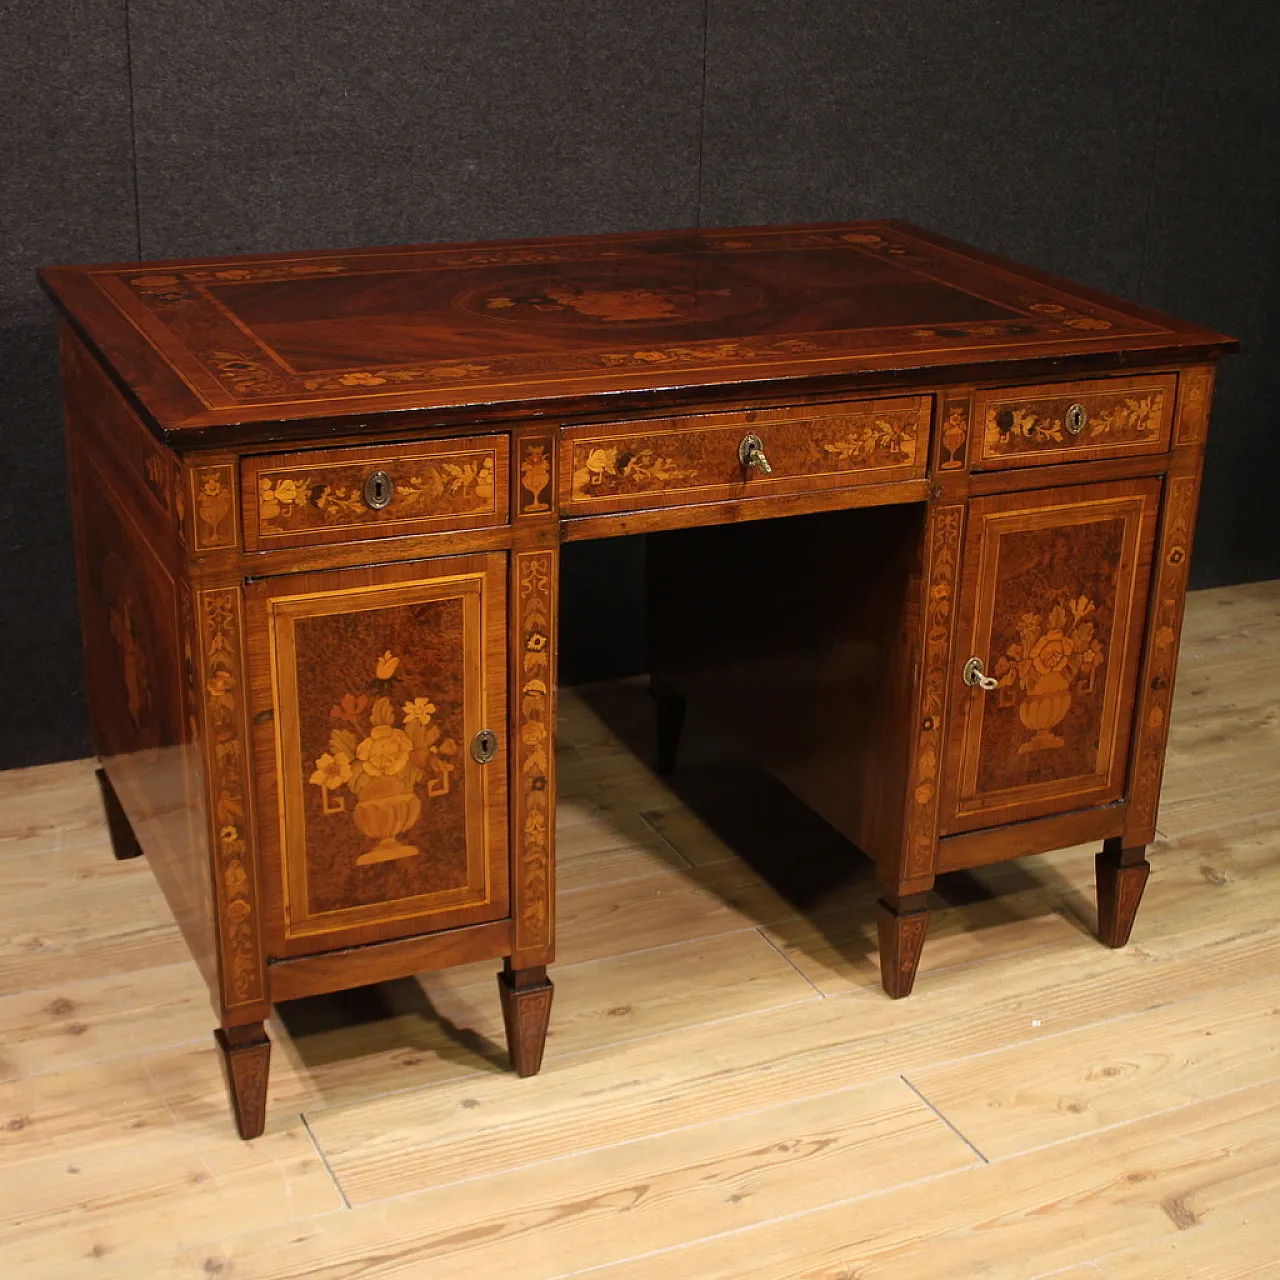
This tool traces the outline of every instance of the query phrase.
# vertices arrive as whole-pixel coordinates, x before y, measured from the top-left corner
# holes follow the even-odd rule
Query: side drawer
[[[244,496],[244,543],[247,550],[258,550],[408,534],[440,529],[465,529],[506,523],[508,512],[508,438],[504,435],[484,435],[471,438],[253,456],[242,459],[242,492]]]
[[[561,513],[570,516],[779,495],[917,478],[925,474],[932,397],[927,395],[696,415],[567,428],[561,441]],[[743,463],[741,451],[749,434],[758,438],[769,469]]]
[[[976,417],[980,426],[973,468],[986,470],[1162,452],[1169,448],[1177,375],[1168,373],[1041,385],[992,388],[978,391]]]

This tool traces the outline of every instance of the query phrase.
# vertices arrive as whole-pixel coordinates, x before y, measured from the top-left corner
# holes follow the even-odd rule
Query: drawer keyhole
[[[363,496],[366,503],[372,510],[382,510],[391,503],[394,492],[394,482],[389,474],[381,469],[368,475],[363,487]]]
[[[1086,408],[1082,404],[1074,403],[1067,409],[1065,417],[1066,430],[1073,436],[1078,436],[1084,429],[1087,424],[1088,416]]]

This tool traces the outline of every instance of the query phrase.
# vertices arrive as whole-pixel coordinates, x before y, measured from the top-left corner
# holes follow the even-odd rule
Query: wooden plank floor
[[[399,1279],[538,1280],[587,1273],[604,1280],[969,1279],[1155,1280],[1280,1277],[1280,752],[1280,582],[1197,593],[1190,600],[1154,871],[1130,947],[1111,953],[1093,941],[1092,847],[1066,850],[943,880],[915,996],[893,1003],[878,991],[871,873],[838,838],[696,720],[680,772],[669,786],[648,771],[649,701],[636,683],[571,691],[562,702],[560,942],[556,1000],[543,1074],[523,1082],[506,1072],[492,963],[281,1008],[277,1016],[268,1132],[251,1145],[234,1138],[211,1043],[208,999],[144,863],[112,863],[89,761],[0,774],[0,1277]]]

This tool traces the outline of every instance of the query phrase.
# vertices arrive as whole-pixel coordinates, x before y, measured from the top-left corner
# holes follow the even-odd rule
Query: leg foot
[[[268,1075],[271,1045],[262,1022],[242,1026],[216,1029],[214,1035],[221,1052],[223,1070],[239,1135],[246,1140],[262,1135],[265,1123]]]
[[[142,852],[122,807],[105,770],[98,768],[96,773],[106,817],[114,857],[118,860],[123,860],[138,857]]]
[[[930,913],[925,904],[927,894],[919,893],[895,901],[885,898],[879,900],[877,920],[882,986],[888,995],[897,1000],[911,994],[928,927]]]
[[[1097,889],[1099,939],[1108,947],[1117,948],[1125,946],[1129,940],[1134,921],[1150,871],[1150,865],[1145,858],[1145,846],[1123,849],[1118,838],[1107,839],[1095,861]]]
[[[553,985],[546,975],[545,965],[515,970],[507,960],[505,970],[497,975],[507,1040],[512,1066],[518,1076],[527,1077],[537,1073],[541,1065],[553,994]]]
[[[686,715],[687,701],[684,696],[659,681],[651,680],[650,692],[655,702],[657,717],[656,771],[661,775],[668,775],[675,771],[680,743]]]

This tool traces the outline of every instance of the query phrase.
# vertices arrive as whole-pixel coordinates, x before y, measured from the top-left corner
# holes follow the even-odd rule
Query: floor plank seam
[[[1055,1277],[1066,1275],[1084,1268],[1097,1272],[1099,1280],[1103,1280],[1103,1274],[1096,1259],[1077,1263],[1070,1263],[1064,1266],[1055,1268],[1048,1272],[1038,1273],[1033,1277],[1029,1277],[1028,1280],[1051,1280]]]
[[[639,1035],[610,1040],[608,1048],[613,1049],[630,1044],[634,1044],[671,1034],[675,1031],[680,1032],[734,1022],[742,1019],[801,1005],[811,1004],[815,1002],[812,996],[804,999],[789,1000],[746,1010],[740,1013],[687,1023],[677,1028],[666,1028]],[[599,1053],[600,1045],[589,1045],[579,1049],[570,1050],[557,1054],[548,1054],[545,1060],[549,1063],[564,1061],[589,1053]]]
[[[1197,1107],[1260,1088],[1268,1084],[1280,1085],[1280,1073],[1220,1092],[1212,1092],[1166,1107],[1106,1124],[1101,1124],[1079,1133],[1069,1135],[992,1158],[990,1164],[997,1165],[1079,1141],[1087,1141],[1104,1134]]]
[[[567,1280],[626,1263],[661,1257],[708,1243],[757,1232],[786,1223],[800,1221],[818,1214],[891,1195],[903,1194],[934,1182],[972,1172],[982,1166],[970,1165],[957,1169],[944,1170],[882,1188],[804,1208],[757,1222],[693,1238],[660,1248],[631,1255],[623,1255],[605,1262],[548,1276],[543,1280]]]
[[[907,1076],[903,1074],[898,1077],[934,1115],[946,1125],[979,1159],[985,1165],[992,1163],[979,1148],[940,1110],[925,1096]]]
[[[305,1112],[298,1112],[298,1117],[319,1159],[340,1197],[344,1210],[351,1210],[352,1205],[325,1152],[318,1141],[312,1129]]]
[[[990,955],[981,955],[927,968],[922,968],[921,975],[927,977],[949,974],[966,969],[997,964],[1007,957],[999,953]],[[1051,940],[1018,949],[1018,955],[1025,957],[1031,957],[1042,951],[1063,945],[1059,941]],[[873,990],[876,984],[870,981],[864,989]],[[876,958],[872,953],[867,958],[874,963]],[[1093,930],[1089,930],[1089,938],[1094,938]],[[1063,914],[1056,910],[1050,914]],[[940,910],[935,915],[941,914]]]
[[[479,1067],[445,1079],[408,1085],[361,1095],[311,1108],[313,1115],[358,1106],[387,1098],[457,1086],[461,1083],[480,1078],[491,1079],[501,1074],[492,1068]],[[767,1006],[721,1017],[690,1023],[674,1029],[670,1028],[612,1041],[608,1046],[610,1050],[700,1028],[725,1024],[779,1010],[813,1003],[812,999],[806,998]],[[560,1063],[573,1064],[576,1058],[601,1052],[600,1045],[589,1045],[559,1053],[552,1053],[550,1041],[544,1063],[544,1070]]]
[[[688,869],[694,869],[701,864],[694,864],[646,815],[657,811],[652,809],[645,811],[636,811],[638,817],[662,842],[676,854]]]
[[[947,1057],[926,1065],[925,1070],[944,1064],[971,1062],[1033,1043],[1042,1043],[1162,1011],[1206,997],[1206,991],[1190,995],[1158,1000],[1151,1004],[1054,1030],[1042,1030],[1032,1027],[1027,1028],[1038,1032],[1021,1039],[1010,1039],[1004,1043],[970,1053]],[[1214,989],[1214,993],[1234,992],[1243,987],[1275,981],[1274,974],[1261,977],[1245,977],[1235,983],[1225,980]]]
[[[598,964],[614,962],[624,957],[640,956],[674,948],[696,946],[711,942],[719,942],[729,937],[755,932],[758,926],[754,924],[745,924],[740,926],[711,934],[700,935],[693,938],[661,943],[648,947],[642,947],[622,952],[579,960],[556,964],[556,972],[562,974],[567,970]],[[476,983],[468,986],[478,986],[482,984]]]
[[[557,900],[574,895],[592,893],[600,893],[616,886],[632,885],[646,879],[666,879],[671,872],[681,877],[681,883],[686,883],[684,873],[694,868],[687,866],[650,870],[635,874],[570,888],[557,887]],[[558,869],[563,872],[565,864],[560,862]],[[600,852],[616,852],[619,850],[608,850]]]
[[[0,1000],[23,996],[37,996],[49,992],[56,992],[58,988],[92,979],[82,978],[67,978],[37,987],[24,986],[11,988],[0,985]],[[99,980],[110,978],[123,978],[143,974],[149,974],[157,970],[177,967],[182,961],[169,961],[165,964],[131,969],[126,969],[111,973],[99,975]]]
[[[68,1065],[47,1070],[0,1077],[0,1085],[17,1084],[22,1082],[45,1079],[87,1068],[134,1059],[142,1060],[155,1054],[204,1043],[205,1037],[192,1037],[186,1039],[150,1046],[140,1051],[111,1054],[105,1056],[78,1060]]]
[[[821,999],[826,1000],[828,996],[795,962],[765,931],[767,928],[775,926],[756,925],[756,930],[765,942],[770,946],[803,978],[807,981]]]
[[[1186,830],[1180,830],[1171,835],[1158,831],[1161,838],[1171,843],[1189,839],[1210,832],[1228,832],[1232,828],[1248,823],[1255,823],[1271,818],[1280,819],[1280,809],[1269,809],[1258,813],[1250,813],[1241,817],[1229,818]],[[1161,856],[1159,850],[1153,850],[1151,856],[1157,860]],[[1245,788],[1246,795],[1252,788]],[[1158,871],[1158,863],[1152,870]],[[1220,791],[1214,794],[1220,796]]]
[[[301,1232],[305,1229],[311,1229],[326,1219],[342,1217],[349,1212],[356,1212],[359,1207],[355,1206],[348,1209],[336,1208],[302,1216],[264,1228],[259,1226],[242,1231],[231,1231],[190,1241],[180,1241],[178,1246],[183,1254],[191,1255],[219,1250],[238,1241],[251,1239],[265,1231],[277,1230],[281,1227],[286,1227],[292,1232]],[[196,1263],[198,1276],[215,1276],[223,1274],[225,1269],[220,1266],[216,1270],[209,1268],[208,1258]],[[277,1276],[274,1280],[301,1280],[302,1274],[309,1276],[312,1272],[286,1277]],[[247,1280],[250,1273],[245,1273]]]
[[[524,1173],[581,1157],[631,1147],[675,1134],[688,1133],[785,1109],[874,1087],[902,1077],[886,1074],[840,1087],[787,1098],[783,1101],[719,1115],[712,1119],[696,1121],[593,1146],[579,1146],[569,1151],[520,1164],[503,1164],[499,1170],[490,1170],[426,1187],[419,1187],[361,1202],[359,1207],[396,1202],[418,1195],[428,1194],[517,1172]],[[424,1143],[412,1150],[427,1151],[436,1146],[466,1141],[483,1132],[493,1133],[519,1126],[506,1125],[471,1134]]]

